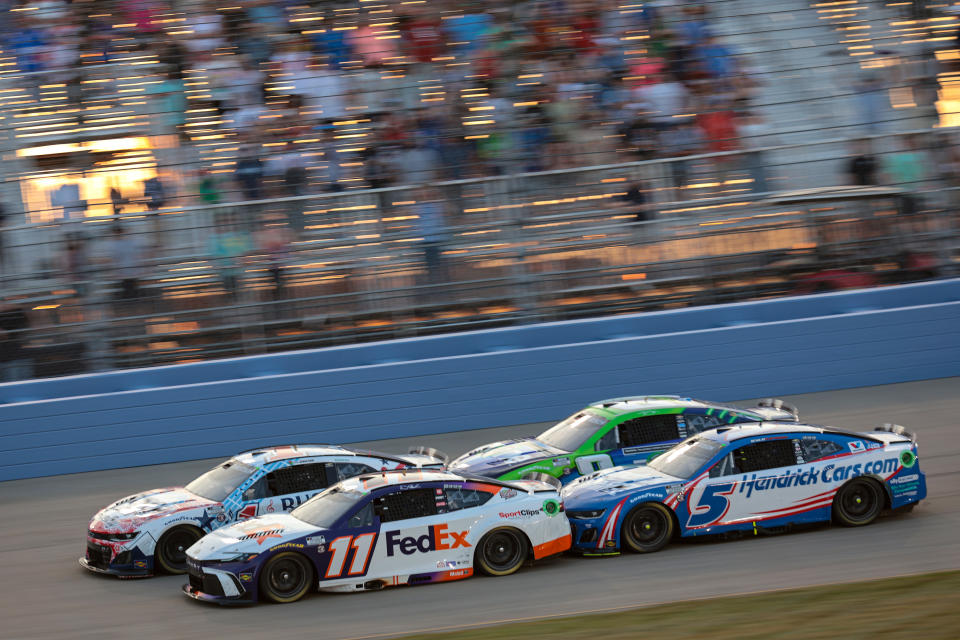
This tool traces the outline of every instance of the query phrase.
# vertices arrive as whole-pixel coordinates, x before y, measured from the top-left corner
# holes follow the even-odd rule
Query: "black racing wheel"
[[[203,532],[196,527],[185,525],[172,528],[162,535],[156,546],[154,558],[155,565],[164,572],[170,574],[182,574],[186,572],[186,550],[203,536]]]
[[[862,526],[872,523],[880,514],[884,505],[883,490],[875,480],[868,478],[860,477],[852,480],[843,485],[834,497],[832,513],[836,521],[845,526]]]
[[[524,535],[516,529],[510,528],[498,528],[487,533],[479,542],[475,555],[475,564],[483,573],[493,576],[502,576],[509,575],[515,572],[521,567],[527,556],[527,541]]]
[[[674,525],[673,518],[667,507],[658,503],[644,503],[633,509],[626,517],[622,526],[622,545],[631,551],[638,553],[649,553],[658,551],[667,545],[672,538]]]
[[[307,559],[301,554],[294,552],[283,552],[272,557],[263,567],[259,581],[261,593],[266,600],[277,603],[287,603],[296,601],[303,597],[310,589],[313,578],[313,568]]]

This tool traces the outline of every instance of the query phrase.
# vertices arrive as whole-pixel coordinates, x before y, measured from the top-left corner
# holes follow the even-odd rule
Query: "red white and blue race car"
[[[342,481],[288,514],[269,515],[213,531],[188,549],[189,582],[182,589],[191,598],[223,604],[248,604],[261,599],[279,603],[296,601],[312,590],[352,592],[402,585],[451,581],[471,577],[475,568],[488,575],[501,576],[516,572],[527,560],[538,560],[570,549],[570,528],[554,485],[532,480],[505,482],[438,471],[414,470],[369,474]]]
[[[736,532],[779,532],[794,524],[835,520],[841,525],[856,526],[872,523],[884,509],[909,510],[926,496],[925,478],[919,467],[916,440],[897,425],[862,434],[829,427],[776,423],[746,423],[709,430],[685,440],[641,467],[620,467],[596,472],[573,481],[561,491],[574,536],[573,550],[586,555],[615,554],[624,549],[636,552],[656,552],[677,536],[688,537]]]
[[[184,573],[186,569],[185,550],[208,532],[228,524],[266,514],[290,511],[321,491],[345,478],[369,472],[422,466],[442,468],[446,460],[434,450],[402,456],[374,453],[327,445],[291,445],[257,449],[239,454],[197,478],[185,487],[174,487],[151,490],[118,500],[94,515],[88,528],[86,553],[79,563],[91,571],[123,577],[147,577],[160,570],[169,573]]]

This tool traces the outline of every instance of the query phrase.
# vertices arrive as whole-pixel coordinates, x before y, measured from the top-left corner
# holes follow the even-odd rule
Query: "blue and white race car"
[[[185,594],[195,599],[222,604],[249,604],[261,599],[277,603],[294,602],[312,590],[349,592],[381,589],[385,587],[460,580],[471,576],[475,568],[488,575],[501,576],[516,572],[524,563],[565,552],[571,545],[570,529],[555,486],[539,481],[527,480],[510,483],[431,470],[412,470],[368,474],[342,481],[289,513],[269,515],[213,531],[186,550],[190,582],[182,587]]]
[[[445,462],[444,454],[428,449],[401,456],[369,452],[328,445],[290,445],[256,449],[235,456],[195,479],[184,487],[171,487],[151,490],[120,499],[95,514],[88,528],[86,554],[78,561],[89,571],[123,577],[148,577],[161,570],[167,573],[184,573],[186,569],[185,550],[208,532],[231,523],[271,513],[290,511],[321,491],[345,478],[374,471],[421,467],[442,468]]]
[[[828,427],[777,423],[746,423],[705,431],[680,443],[643,466],[607,469],[574,480],[561,491],[573,534],[573,550],[584,555],[609,555],[624,549],[636,552],[656,552],[678,535],[684,537],[735,532],[781,531],[789,525],[833,520],[848,527],[871,524],[884,509],[909,510],[926,497],[925,475],[920,470],[915,439],[898,426],[882,428],[870,433],[856,433]]]

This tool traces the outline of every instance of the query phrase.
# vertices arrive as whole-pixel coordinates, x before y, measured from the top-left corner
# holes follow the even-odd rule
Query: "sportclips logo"
[[[453,531],[447,531],[447,525],[441,524],[439,525],[432,525],[427,528],[427,533],[418,537],[409,536],[401,538],[400,531],[392,531],[386,533],[387,549],[387,555],[393,557],[397,546],[401,554],[410,555],[418,552],[425,553],[431,551],[452,549],[460,547],[471,547],[470,543],[465,540],[468,531],[457,532]]]
[[[865,463],[859,463],[837,467],[833,464],[828,464],[823,467],[803,470],[795,473],[790,469],[783,475],[758,478],[756,473],[749,480],[745,475],[740,484],[739,493],[745,493],[748,499],[754,491],[762,491],[823,483],[839,482],[862,474],[889,474],[896,470],[900,462],[898,458],[889,458]]]
[[[521,510],[510,512],[499,512],[499,517],[506,519],[508,518],[527,517],[531,517],[540,515],[541,511],[540,509],[521,509]]]

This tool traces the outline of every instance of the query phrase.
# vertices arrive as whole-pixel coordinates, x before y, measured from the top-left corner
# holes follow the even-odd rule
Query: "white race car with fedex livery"
[[[898,425],[861,433],[820,426],[774,423],[745,423],[705,431],[682,442],[641,467],[620,467],[596,472],[572,481],[561,493],[574,532],[573,550],[586,555],[613,555],[624,549],[636,552],[654,552],[666,546],[674,536],[688,537],[735,532],[779,532],[794,524],[833,521],[848,527],[871,524],[885,510],[909,510],[926,497],[925,477],[920,467],[915,439]]]
[[[288,445],[262,448],[242,453],[226,461],[182,487],[155,489],[123,498],[98,512],[88,527],[86,555],[80,559],[81,565],[94,572],[126,577],[148,577],[159,571],[183,574],[186,570],[185,550],[208,532],[231,523],[250,519],[259,515],[290,511],[329,486],[345,478],[368,472],[426,466],[441,468],[446,460],[439,453],[429,449],[399,456],[355,450],[329,445]]]
[[[288,514],[269,515],[213,531],[187,550],[189,581],[182,589],[191,598],[223,604],[249,604],[261,599],[280,603],[296,601],[312,590],[352,592],[402,585],[451,581],[470,577],[476,568],[487,575],[503,576],[517,571],[525,562],[559,554],[571,546],[570,528],[554,485],[535,480],[504,482],[441,471],[413,470],[368,474],[340,482]]]

